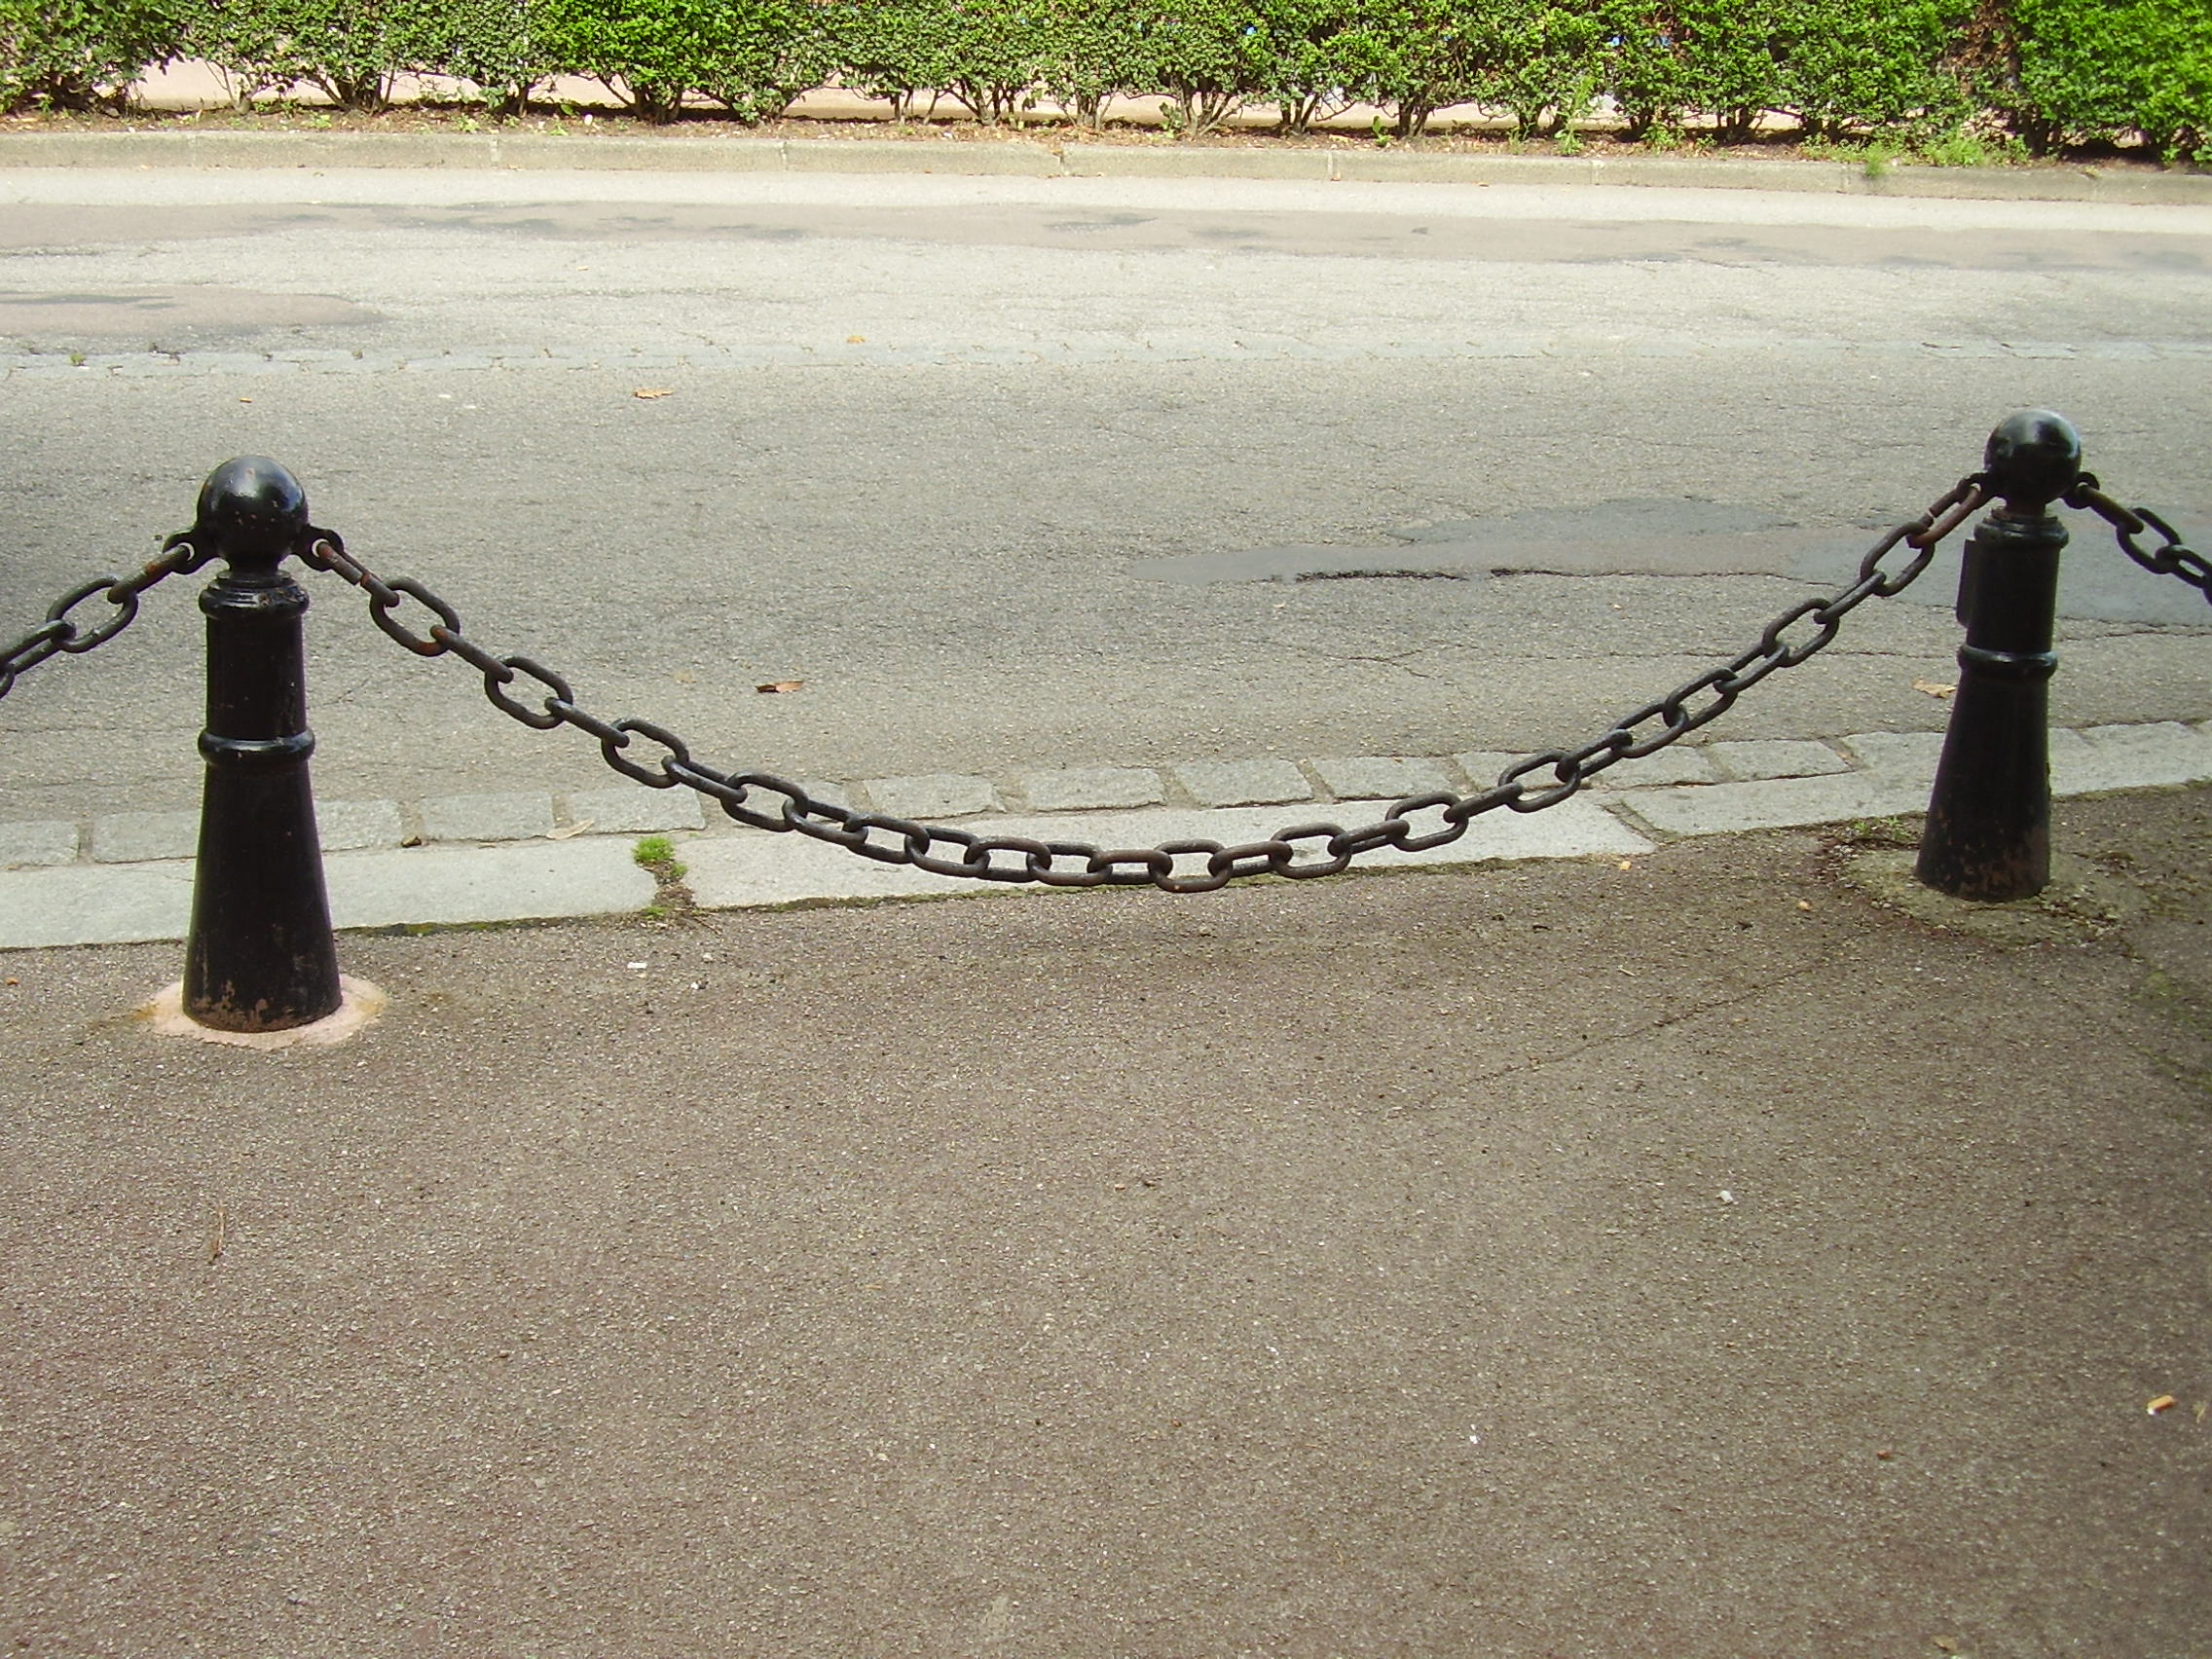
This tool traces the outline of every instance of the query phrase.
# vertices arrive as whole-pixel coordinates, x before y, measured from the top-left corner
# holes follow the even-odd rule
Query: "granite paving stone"
[[[1159,804],[1163,797],[1160,773],[1148,768],[1092,767],[1065,769],[1026,774],[1018,782],[1031,807],[1043,811],[1127,808]]]
[[[1824,742],[1799,740],[1740,740],[1714,742],[1706,746],[1708,755],[1721,769],[1723,776],[1741,780],[1780,779],[1838,774],[1850,770],[1849,762]]]
[[[1668,788],[1640,792],[1627,803],[1640,818],[1664,833],[1687,836],[1829,823],[1924,811],[1927,803],[1926,788],[1876,773],[1847,772],[1842,774]]]
[[[317,801],[315,811],[318,839],[324,852],[399,847],[406,832],[399,803],[389,800],[363,801]]]
[[[1924,786],[1932,785],[1940,757],[1944,737],[1942,732],[1868,732],[1849,735],[1837,741],[1869,770],[1899,780],[1908,780]]]
[[[604,833],[647,832],[701,830],[706,822],[703,798],[692,790],[681,788],[655,790],[643,786],[572,793],[565,797],[567,823],[571,830],[588,825],[591,830]]]
[[[550,835],[554,828],[551,796],[543,793],[467,794],[436,797],[420,802],[424,838],[432,841],[508,841]]]
[[[1492,788],[1505,770],[1528,758],[1528,755],[1508,752],[1463,752],[1454,756],[1453,760],[1468,777],[1478,792]]]
[[[2110,766],[2119,782],[2103,787],[2137,788],[2198,782],[2212,779],[2212,737],[2178,721],[2100,725],[2083,728],[2079,734],[2097,764]]]
[[[2053,727],[2046,736],[2050,785],[2053,794],[2080,794],[2124,786],[2118,781],[2125,777],[2118,756],[2097,756],[2078,731]]]
[[[1594,786],[1609,790],[1628,790],[1715,782],[1723,778],[1703,747],[1677,744],[1643,756],[1618,760],[1593,779]]]
[[[98,817],[92,823],[91,856],[95,863],[130,863],[194,858],[197,852],[199,822],[198,812],[129,812]]]
[[[1309,763],[1331,793],[1341,799],[1397,799],[1451,789],[1451,784],[1442,767],[1433,759],[1392,756],[1354,756],[1314,759]]]
[[[1405,865],[1441,866],[1502,860],[1649,852],[1650,843],[1619,819],[1587,799],[1575,799],[1536,814],[1494,813],[1472,822],[1464,835],[1446,845],[1414,853],[1385,847],[1359,858],[1358,866],[1379,868]],[[1085,819],[1075,833],[1084,840],[1106,846],[1139,848],[1186,840],[1214,840],[1232,846],[1267,838],[1287,826],[1279,806],[1199,810],[1173,808],[1101,814]],[[1067,821],[1039,817],[988,818],[971,827],[987,834],[1045,839],[1069,837]],[[1435,815],[1423,815],[1420,828],[1431,828]],[[1190,861],[1201,874],[1203,861],[1193,855]]]
[[[429,923],[465,924],[619,913],[638,909],[653,901],[655,881],[633,862],[630,845],[619,836],[478,847],[428,847],[387,852],[343,854],[324,861],[333,922],[338,928],[367,928]]]
[[[187,863],[168,861],[119,868],[79,865],[0,872],[0,948],[17,949],[57,945],[103,944],[182,939],[189,921],[193,892],[193,867]]]
[[[878,811],[894,816],[915,819],[970,815],[998,809],[1002,804],[991,782],[983,777],[959,774],[933,774],[866,780],[865,787]]]
[[[0,824],[0,867],[66,865],[76,861],[79,844],[79,828],[76,823],[65,821],[31,821]]]
[[[1175,779],[1200,805],[1212,807],[1288,803],[1312,799],[1313,786],[1294,763],[1279,758],[1242,761],[1198,761],[1179,763],[1172,768]]]

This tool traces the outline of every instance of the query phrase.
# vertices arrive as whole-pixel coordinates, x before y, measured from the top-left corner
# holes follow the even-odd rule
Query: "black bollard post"
[[[207,618],[207,724],[198,743],[206,762],[192,917],[183,983],[183,1011],[196,1024],[233,1032],[277,1031],[313,1023],[338,1011],[342,994],[307,764],[314,743],[306,721],[303,621],[307,593],[277,567],[311,535],[305,493],[285,467],[263,458],[240,458],[216,469],[203,484],[190,539],[198,549],[227,561],[227,570],[203,591],[199,604]]]
[[[2057,664],[2052,648],[2059,560],[2068,533],[2048,508],[2080,476],[2079,436],[2066,419],[2044,410],[2009,416],[1990,436],[1985,461],[1989,492],[2003,502],[1977,529],[1965,548],[1957,613],[1967,632],[1958,655],[1960,674],[1915,871],[1921,883],[1955,897],[1987,903],[2023,899],[2041,893],[2049,875],[2047,682]]]

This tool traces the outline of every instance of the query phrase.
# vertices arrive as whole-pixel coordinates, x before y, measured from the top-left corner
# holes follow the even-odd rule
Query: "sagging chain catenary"
[[[1965,477],[1918,518],[1892,529],[1862,557],[1855,582],[1833,595],[1806,600],[1776,616],[1750,648],[1637,710],[1583,746],[1532,756],[1508,767],[1491,787],[1464,796],[1442,792],[1399,799],[1378,822],[1348,831],[1334,823],[1294,824],[1262,840],[1236,845],[1197,838],[1132,850],[976,832],[858,810],[815,797],[797,784],[765,771],[726,773],[697,761],[680,736],[640,718],[606,720],[579,706],[568,680],[524,655],[498,655],[466,637],[455,607],[413,578],[384,579],[350,555],[335,533],[310,531],[299,557],[366,593],[375,626],[408,650],[424,657],[455,655],[482,674],[487,699],[511,719],[539,731],[570,724],[595,738],[610,768],[651,789],[686,787],[715,799],[732,820],[764,830],[800,833],[872,860],[953,877],[1075,888],[1151,885],[1173,894],[1211,891],[1242,878],[1265,874],[1305,880],[1339,873],[1360,855],[1385,848],[1414,853],[1455,842],[1477,816],[1501,808],[1528,814],[1560,803],[1610,765],[1655,753],[1714,720],[1769,674],[1803,663],[1834,641],[1843,618],[1870,598],[1895,596],[1925,571],[1938,544],[1988,499],[1986,476]],[[419,631],[399,616],[403,601],[413,601],[430,615]],[[629,752],[640,739],[664,752],[647,761]],[[1895,570],[1884,563],[1902,546],[1910,556]],[[513,693],[524,681],[536,706]]]

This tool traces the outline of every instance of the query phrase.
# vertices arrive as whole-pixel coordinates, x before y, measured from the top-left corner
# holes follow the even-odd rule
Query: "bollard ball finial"
[[[207,476],[198,498],[196,533],[207,537],[222,557],[257,563],[279,561],[298,545],[309,526],[308,506],[302,487],[286,467],[264,457],[240,457],[225,462]]]
[[[2025,410],[2007,417],[1992,432],[1984,453],[1991,493],[2002,498],[2013,512],[2040,513],[2074,486],[2081,473],[2082,446],[2078,432],[2064,417],[2046,410]]]

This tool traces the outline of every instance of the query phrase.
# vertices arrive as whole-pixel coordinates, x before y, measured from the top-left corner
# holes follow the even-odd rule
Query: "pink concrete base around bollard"
[[[370,982],[340,976],[341,1005],[334,1013],[313,1023],[281,1030],[246,1032],[214,1029],[193,1021],[182,1010],[182,979],[166,985],[137,1013],[150,1030],[160,1035],[190,1037],[208,1042],[262,1051],[273,1051],[298,1047],[327,1047],[344,1043],[371,1023],[386,1007],[389,998],[384,990]]]

